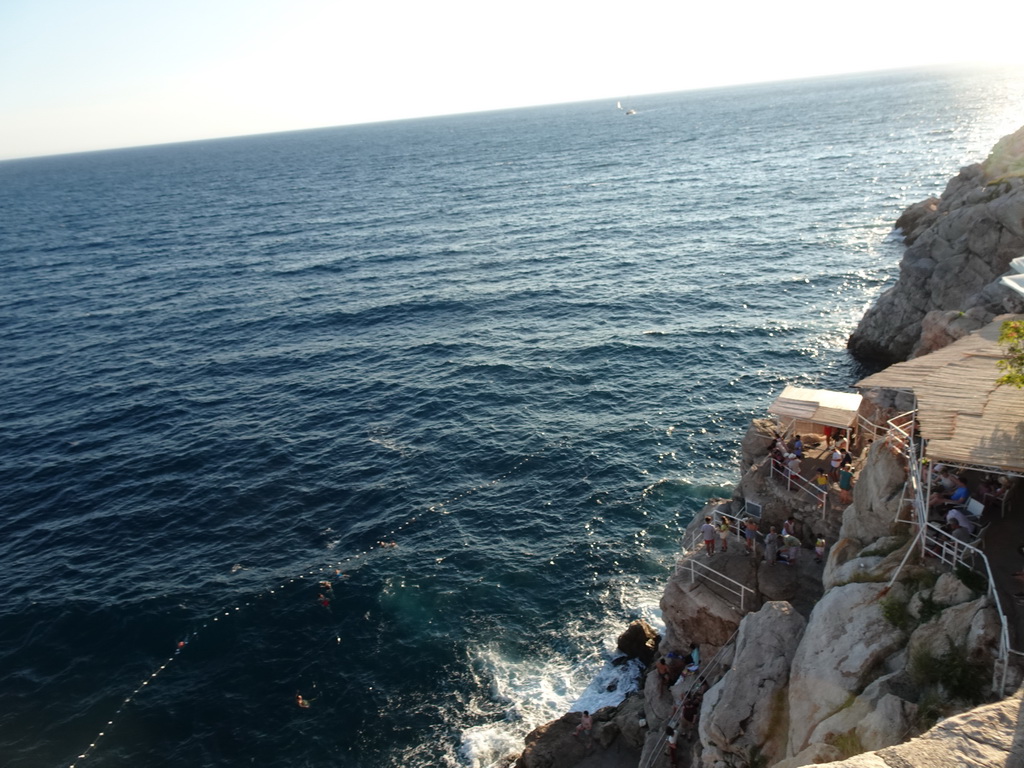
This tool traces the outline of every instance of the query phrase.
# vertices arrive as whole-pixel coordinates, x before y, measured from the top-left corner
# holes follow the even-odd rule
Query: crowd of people
[[[797,534],[797,521],[792,516],[783,522],[781,532],[774,526],[769,526],[768,532],[764,536],[764,554],[763,561],[770,565],[778,563],[793,565],[797,562],[803,543]],[[709,514],[704,519],[701,529],[704,547],[707,557],[714,555],[719,542],[721,542],[721,552],[727,552],[728,535],[734,532],[729,518],[723,515],[717,523]],[[756,555],[758,551],[757,543],[760,532],[760,525],[756,518],[748,517],[738,522],[739,531],[742,535],[744,542],[744,555]],[[823,534],[814,534],[814,559],[816,563],[823,563],[827,544]]]
[[[827,467],[823,465],[817,469],[810,485],[821,492],[822,504],[828,490],[833,484],[838,486],[841,503],[848,504],[852,502],[853,473],[853,458],[849,448],[849,438],[841,437],[827,447]],[[771,458],[775,473],[786,478],[786,482],[788,490],[795,490],[806,482],[803,478],[803,463],[805,459],[804,442],[801,435],[795,435],[791,445],[781,435],[777,433],[771,449]],[[822,443],[814,443],[816,448]]]

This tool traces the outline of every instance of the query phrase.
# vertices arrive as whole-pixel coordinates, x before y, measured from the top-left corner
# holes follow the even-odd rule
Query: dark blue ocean
[[[846,389],[861,371],[845,353],[846,338],[864,309],[895,274],[901,250],[891,224],[906,205],[942,190],[947,179],[1023,122],[1024,76],[1002,72],[915,71],[639,97],[629,117],[607,101],[24,160],[0,163],[0,308],[2,369],[0,490],[0,764],[9,768],[52,766],[493,766],[533,727],[570,709],[614,701],[631,683],[607,670],[617,634],[635,617],[656,621],[661,586],[678,553],[680,531],[707,498],[731,493],[741,435],[786,383]]]

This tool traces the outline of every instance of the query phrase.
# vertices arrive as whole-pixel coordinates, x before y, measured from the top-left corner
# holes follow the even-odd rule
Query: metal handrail
[[[746,604],[746,593],[750,592],[752,600],[756,592],[740,582],[725,575],[705,564],[698,561],[691,557],[678,561],[676,573],[680,574],[689,569],[692,584],[696,582],[698,573],[697,568],[702,569],[701,576],[721,587],[739,598],[739,609],[743,614],[747,613]]]
[[[674,706],[666,723],[675,731],[678,725],[678,719],[683,702],[686,698],[697,686],[702,684],[709,678],[711,671],[722,665],[721,658],[725,650],[734,643],[739,630],[738,625],[728,640],[719,649],[715,655],[699,674],[695,675],[693,680],[680,699],[680,703]],[[660,755],[661,749],[667,738],[663,733],[662,736],[653,749],[649,751],[647,756],[641,763],[640,768],[649,768],[656,756]]]
[[[795,485],[796,489],[810,496],[822,506],[822,514],[823,520],[827,510],[828,489],[820,489],[814,484],[804,478],[800,475],[792,474],[785,468],[778,467],[775,461],[771,461],[771,473],[773,477],[779,477],[783,482],[787,483],[787,489],[791,485]]]
[[[1000,620],[1000,639],[996,664],[993,670],[993,688],[1004,694],[1008,674],[1010,647],[1007,619],[1002,607],[989,562],[984,552],[970,544],[959,541],[928,520],[928,504],[923,492],[923,486],[917,474],[924,465],[918,457],[914,440],[916,410],[897,415],[888,421],[889,430],[886,436],[886,444],[898,449],[908,462],[908,477],[906,483],[912,490],[911,498],[916,515],[923,556],[927,552],[954,568],[960,564],[969,569],[979,573],[978,563],[982,565],[987,583],[987,595],[994,604]],[[907,558],[903,562],[894,573],[890,585],[894,583]],[[970,552],[970,563],[965,556]]]
[[[993,671],[993,687],[996,688],[997,678],[1001,673],[998,690],[1004,692],[1008,673],[1009,657],[1009,631],[989,562],[983,551],[973,545],[956,539],[932,522],[927,522],[923,528],[922,545],[922,552],[933,555],[954,569],[960,565],[977,572],[976,562],[982,563],[987,584],[987,595],[993,602],[1001,620],[1000,641],[996,667]]]

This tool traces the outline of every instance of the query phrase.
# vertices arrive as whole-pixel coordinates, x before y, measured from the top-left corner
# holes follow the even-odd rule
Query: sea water
[[[3,493],[0,529],[0,753],[4,766],[486,766],[498,764],[531,728],[568,711],[616,703],[636,682],[636,666],[612,667],[616,636],[636,617],[657,624],[660,590],[679,553],[680,531],[707,499],[732,493],[740,436],[786,383],[845,389],[862,373],[845,352],[845,340],[865,308],[892,277],[901,251],[891,223],[906,205],[941,191],[946,180],[1019,125],[1024,81],[1019,71],[897,72],[635,98],[630,117],[607,101],[6,162],[0,165]]]

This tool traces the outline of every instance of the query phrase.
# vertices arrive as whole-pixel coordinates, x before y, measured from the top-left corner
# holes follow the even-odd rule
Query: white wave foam
[[[496,702],[505,710],[503,720],[462,728],[459,752],[463,764],[475,768],[496,768],[521,751],[524,736],[535,728],[569,712],[586,710],[593,711],[619,704],[629,693],[638,689],[642,666],[638,660],[612,663],[623,656],[616,650],[616,639],[630,621],[643,618],[658,632],[665,631],[659,608],[660,587],[638,585],[634,579],[623,579],[610,584],[600,598],[605,607],[598,616],[577,617],[565,626],[565,635],[572,639],[570,647],[547,656],[514,657],[495,644],[471,650],[473,666],[481,677],[479,689],[488,691],[489,701],[474,702],[470,708],[476,712],[493,711]]]

